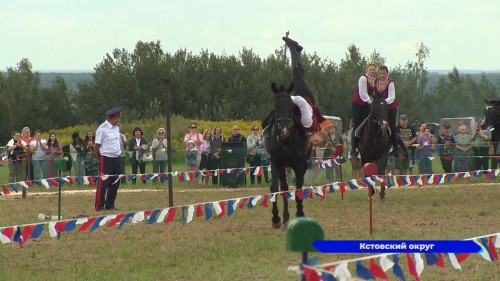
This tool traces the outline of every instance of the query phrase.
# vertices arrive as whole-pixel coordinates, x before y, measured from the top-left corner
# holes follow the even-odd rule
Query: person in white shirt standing
[[[46,153],[48,150],[47,141],[44,139],[42,139],[42,134],[40,130],[36,130],[34,140],[30,142],[30,149],[32,154],[33,172],[33,179],[36,180],[44,179],[48,178],[47,154]]]
[[[118,210],[115,206],[115,201],[120,182],[118,179],[120,172],[120,157],[121,153],[120,134],[120,130],[118,125],[121,119],[123,108],[119,107],[108,110],[105,114],[107,118],[98,128],[96,134],[94,149],[92,156],[100,160],[99,172],[100,178],[96,192],[95,208],[97,212],[102,209],[111,210]],[[102,179],[104,175],[109,175],[106,179]]]

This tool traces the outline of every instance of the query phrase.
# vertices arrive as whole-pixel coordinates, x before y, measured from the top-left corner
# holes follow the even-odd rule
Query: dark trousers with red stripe
[[[115,207],[114,203],[117,196],[117,192],[119,187],[120,181],[116,181],[120,173],[120,157],[114,158],[103,156],[101,155],[100,159],[99,172],[100,177],[97,188],[96,192],[95,209],[98,211],[102,209],[114,209]],[[103,180],[102,175],[110,175],[107,179]]]

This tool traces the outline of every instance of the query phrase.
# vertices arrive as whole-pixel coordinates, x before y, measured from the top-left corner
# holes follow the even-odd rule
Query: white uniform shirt
[[[107,157],[116,158],[121,155],[120,136],[120,131],[118,126],[113,126],[110,122],[106,120],[106,121],[102,123],[99,127],[96,132],[96,136],[95,143],[100,145],[100,154]]]
[[[365,76],[361,76],[358,81],[358,89],[360,98],[365,102],[371,104],[372,102],[372,101],[369,95],[367,87],[367,82],[368,84],[367,77]]]
[[[298,106],[301,113],[301,123],[305,128],[309,128],[312,126],[313,122],[312,118],[313,112],[313,110],[310,104],[301,96],[291,96],[291,98],[294,104]]]

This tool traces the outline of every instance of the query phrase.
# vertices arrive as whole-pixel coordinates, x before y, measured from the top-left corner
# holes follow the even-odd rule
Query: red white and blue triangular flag
[[[109,228],[116,226],[116,225],[122,221],[125,216],[125,214],[123,213],[116,215],[116,217],[109,222],[107,226]]]
[[[406,253],[405,256],[406,254],[408,268],[410,275],[411,275],[416,279],[414,280],[419,281],[419,276],[412,258],[410,253]]]
[[[354,179],[347,182],[347,183],[351,189],[355,190],[359,189],[359,186],[356,179]]]
[[[381,267],[376,264],[375,259],[371,258],[369,261],[369,270],[375,279],[376,278],[388,279],[388,278],[384,271]]]
[[[208,221],[212,216],[212,210],[209,203],[207,203],[204,205],[205,215],[205,220]]]
[[[25,189],[29,189],[29,187],[26,183],[25,181],[21,181],[17,183],[20,185]]]
[[[254,205],[253,206],[252,201],[254,197],[252,196],[251,195],[249,199],[248,197],[247,209],[252,209]],[[247,199],[246,197],[245,199]]]
[[[487,245],[487,240],[484,238],[479,238],[480,242],[475,239],[473,241],[481,247],[481,249],[479,253],[478,254],[486,260],[492,262],[492,259],[488,250],[488,247],[486,246],[485,248],[485,244]]]
[[[14,191],[15,192],[17,193],[19,191],[16,184],[15,183],[11,183],[9,184],[10,186]]]
[[[350,280],[350,279],[352,276],[348,269],[348,263],[346,262],[341,262],[341,263],[337,265],[334,271],[334,275],[338,277],[341,280]]]
[[[488,237],[488,248],[491,256],[494,261],[498,261],[499,259],[498,255],[495,248],[495,237],[496,236],[492,235]]]
[[[261,203],[264,208],[268,208],[268,196],[266,193],[263,197],[262,203]]]
[[[216,215],[220,217],[224,215],[220,215],[223,213],[221,206],[220,206],[219,202],[215,201],[217,202],[212,202],[214,210],[215,210]]]
[[[33,232],[29,238],[32,239],[36,239],[40,237],[43,232],[44,228],[44,224],[36,224]]]
[[[327,272],[321,272],[321,280],[324,281],[337,281],[337,280],[333,275],[333,273]]]
[[[196,207],[196,217],[200,217],[203,216],[203,208],[201,204],[198,204]]]
[[[262,199],[262,195],[258,195],[256,196],[248,202],[252,204],[252,206],[256,206],[258,203],[258,201]]]
[[[233,200],[228,200],[227,203],[228,201],[227,208],[227,216],[229,217],[233,214],[235,209],[234,207],[235,201]]]
[[[156,221],[158,223],[164,222],[167,215],[169,211],[169,208],[165,208],[161,210],[159,215]]]
[[[14,231],[14,227],[7,227],[0,230],[0,241],[2,244],[11,243],[11,241]]]
[[[2,185],[2,191],[3,195],[8,195],[10,192],[6,187],[5,185]]]
[[[189,205],[187,209],[187,214],[186,223],[190,223],[193,219],[194,215],[194,209],[195,211],[194,205]]]
[[[165,222],[165,224],[167,224],[171,223],[174,219],[176,215],[177,211],[177,208],[170,208],[168,213],[167,218]]]
[[[449,255],[450,262],[455,269],[460,269],[460,270],[462,269],[459,262],[458,261],[456,255],[453,253],[448,253],[448,257]]]
[[[321,281],[321,279],[320,275],[316,270],[314,267],[302,266],[302,268],[304,279],[306,281]]]
[[[154,209],[156,210],[153,210],[149,216],[147,223],[150,224],[151,224],[155,223],[156,219],[156,218],[160,212],[162,210],[158,209]]]
[[[419,278],[424,269],[424,261],[420,253],[415,253],[413,254],[415,261],[415,266],[416,272],[418,276]]]
[[[45,179],[41,179],[40,181],[42,185],[48,189],[50,188],[49,185],[48,181]]]
[[[364,279],[364,280],[375,279],[375,278],[371,272],[363,265],[361,261],[357,260],[359,261],[356,261],[356,272],[357,276],[358,276]]]
[[[390,269],[393,268],[394,264],[394,262],[390,260],[387,256],[388,255],[382,255],[379,262],[382,270],[384,271],[382,272],[386,272]]]
[[[401,267],[399,264],[399,258],[397,254],[394,254],[393,256],[393,260],[394,264],[392,270],[393,268],[393,274],[399,278],[403,281],[406,281],[406,279],[403,272]]]

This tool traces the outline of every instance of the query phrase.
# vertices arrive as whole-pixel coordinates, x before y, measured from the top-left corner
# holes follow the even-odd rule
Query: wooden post
[[[58,172],[59,177],[61,177],[62,171],[66,170],[66,160],[63,158],[59,158],[54,160],[54,167]],[[62,204],[62,189],[61,184],[59,184],[58,189],[58,220],[59,222],[62,218],[61,216]],[[58,230],[57,234],[57,238],[60,239],[60,233]]]
[[[172,147],[171,126],[171,122],[170,109],[171,105],[170,92],[170,79],[162,79],[165,89],[165,105],[166,107],[165,116],[167,140],[167,161],[168,183],[169,207],[173,207],[174,202],[173,201],[173,197],[172,174]]]

